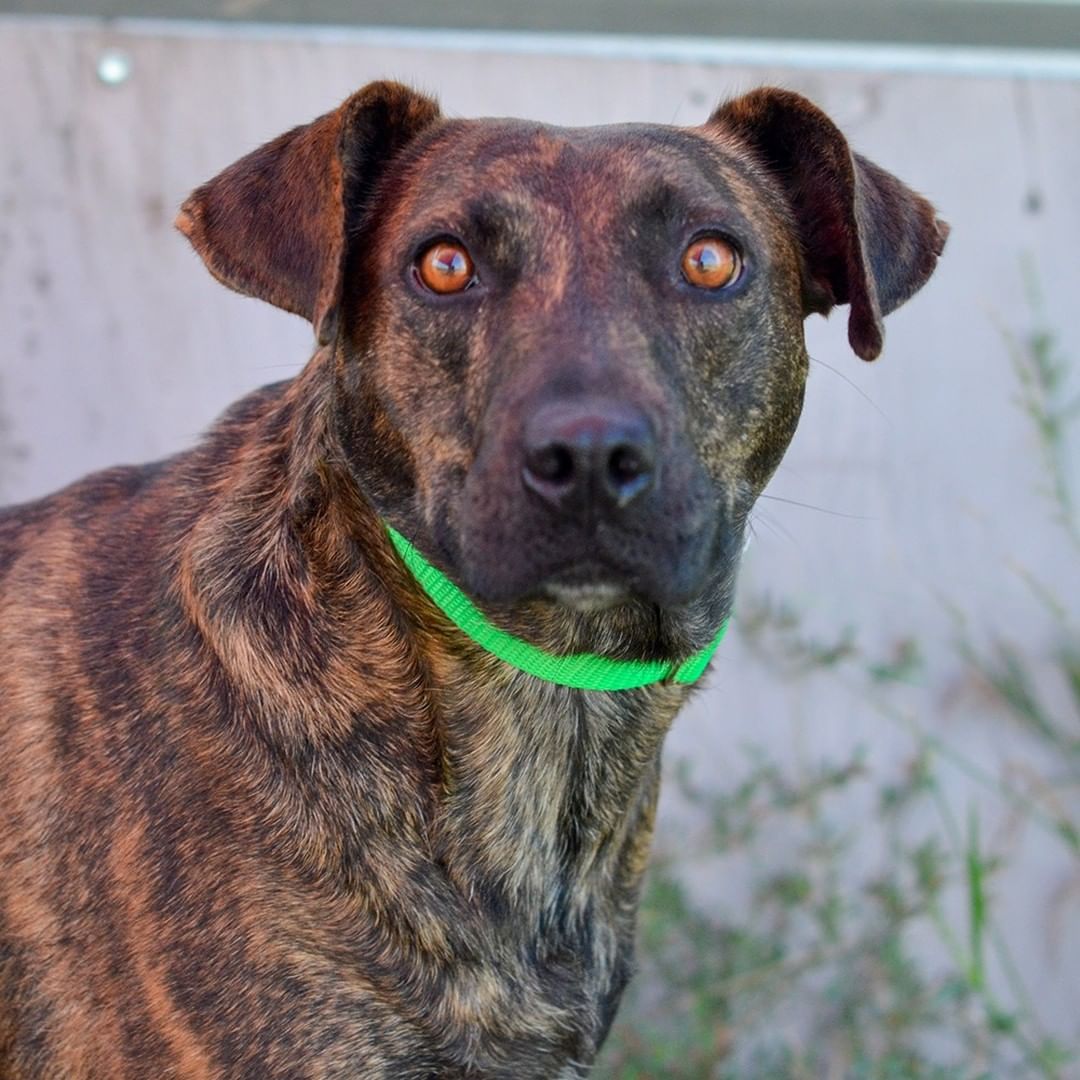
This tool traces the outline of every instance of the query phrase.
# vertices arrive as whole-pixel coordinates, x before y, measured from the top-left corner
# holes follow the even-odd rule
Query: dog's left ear
[[[441,114],[436,102],[395,82],[376,82],[355,93],[337,109],[284,134],[237,161],[190,195],[175,220],[217,280],[242,293],[260,298],[312,321],[320,344],[328,344],[335,336],[348,236],[360,220],[388,162]]]
[[[850,303],[848,338],[853,349],[864,361],[878,357],[883,343],[882,318],[914,294],[930,277],[948,236],[948,225],[937,218],[933,206],[892,175],[851,151],[845,138],[828,116],[800,94],[765,87],[718,107],[705,127],[729,133],[751,148],[756,162],[768,171],[783,189],[793,212],[809,279],[804,284],[804,311],[826,313],[835,304]]]

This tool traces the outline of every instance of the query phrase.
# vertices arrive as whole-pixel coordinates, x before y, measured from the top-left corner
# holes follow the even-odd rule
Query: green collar
[[[726,619],[710,643],[683,662],[618,660],[587,653],[559,656],[551,654],[493,625],[461,590],[443,573],[426,560],[414,546],[391,526],[385,523],[389,535],[398,554],[429,597],[460,630],[483,648],[508,664],[545,681],[577,689],[611,691],[631,689],[661,682],[693,683],[702,676],[726,631]]]

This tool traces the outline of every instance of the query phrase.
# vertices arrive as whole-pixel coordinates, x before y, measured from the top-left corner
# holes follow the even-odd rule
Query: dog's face
[[[508,601],[539,591],[576,606],[614,603],[633,595],[667,606],[691,599],[738,550],[747,513],[790,439],[799,412],[805,371],[798,250],[780,198],[752,178],[744,162],[702,134],[644,127],[559,130],[512,122],[445,124],[426,141],[371,233],[370,262],[346,282],[344,327],[358,378],[369,379],[409,453],[417,509],[440,552],[475,596]],[[359,396],[346,392],[344,409]]]
[[[482,601],[510,602],[538,595],[585,611],[631,601],[677,608],[732,577],[750,508],[780,460],[800,416],[807,362],[801,326],[806,314],[849,301],[851,345],[868,360],[881,349],[880,319],[928,278],[946,235],[927,203],[876,167],[855,157],[825,115],[797,95],[763,90],[722,107],[701,129],[643,125],[564,130],[516,121],[445,121],[431,101],[393,84],[374,84],[329,115],[266,146],[194,193],[180,222],[214,272],[229,284],[311,317],[325,342],[335,344],[336,426],[343,450],[368,499]]]

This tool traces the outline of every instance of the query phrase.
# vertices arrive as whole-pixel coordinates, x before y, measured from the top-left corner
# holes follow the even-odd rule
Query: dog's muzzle
[[[685,602],[699,592],[715,563],[719,521],[718,502],[705,470],[684,439],[667,434],[645,407],[623,396],[590,393],[544,399],[528,407],[497,410],[466,482],[456,543],[456,560],[468,588],[480,599],[505,602],[540,593],[579,610],[598,610],[635,598],[666,606]]]

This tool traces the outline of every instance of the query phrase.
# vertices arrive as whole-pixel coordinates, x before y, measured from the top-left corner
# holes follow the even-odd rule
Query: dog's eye
[[[733,245],[720,236],[705,236],[693,241],[686,250],[682,258],[681,267],[684,278],[689,284],[702,289],[717,290],[731,285],[740,277],[742,266],[741,256]]]
[[[426,250],[417,260],[416,267],[419,278],[426,287],[438,294],[450,294],[462,291],[475,281],[475,272],[471,257],[462,245],[449,241],[439,241]]]

